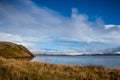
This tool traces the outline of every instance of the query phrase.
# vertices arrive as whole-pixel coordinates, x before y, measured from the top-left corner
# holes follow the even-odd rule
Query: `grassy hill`
[[[1,57],[0,58],[0,80],[120,80],[120,69],[114,69],[106,68],[98,66],[74,66],[62,65],[50,64],[46,63],[32,62],[20,60],[10,59],[5,59]]]
[[[5,57],[34,57],[34,56],[28,49],[21,45],[18,45],[14,43],[10,42],[0,42],[0,56]]]

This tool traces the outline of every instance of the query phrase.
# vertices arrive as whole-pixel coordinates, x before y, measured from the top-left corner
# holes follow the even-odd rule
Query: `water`
[[[83,65],[81,66],[86,65],[96,65],[101,66],[101,65],[105,67],[110,67],[115,68],[116,67],[120,67],[120,56],[36,56],[36,57],[32,59],[32,61],[43,62],[45,62],[55,64],[62,64],[77,65]]]

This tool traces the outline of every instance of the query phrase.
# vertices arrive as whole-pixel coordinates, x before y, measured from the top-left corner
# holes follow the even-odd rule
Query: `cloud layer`
[[[112,45],[116,45],[116,46],[120,45],[120,25],[113,25],[115,24],[109,25],[105,25],[103,20],[99,19],[99,18],[94,22],[92,22],[88,21],[88,16],[84,14],[79,14],[78,10],[76,8],[72,8],[71,17],[65,17],[61,15],[61,14],[46,7],[40,7],[38,6],[33,2],[29,0],[12,0],[10,3],[9,0],[3,0],[1,1],[0,2],[0,41],[11,41],[22,44],[26,45],[28,48],[33,49],[41,47],[42,49],[42,46],[38,46],[38,44],[42,43],[47,44],[58,43],[62,46],[66,46],[72,47],[73,43],[71,42],[77,42],[77,44],[83,42],[88,44],[95,43],[100,43]]]

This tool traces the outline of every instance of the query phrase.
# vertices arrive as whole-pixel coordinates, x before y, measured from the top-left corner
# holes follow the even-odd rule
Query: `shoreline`
[[[33,54],[36,56],[120,56],[120,54],[87,54],[79,55],[75,55],[63,54]]]

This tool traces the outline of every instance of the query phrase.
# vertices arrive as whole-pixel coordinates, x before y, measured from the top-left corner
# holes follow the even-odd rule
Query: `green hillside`
[[[28,49],[21,45],[16,44],[11,42],[0,42],[0,56],[5,57],[34,57],[34,56]]]

